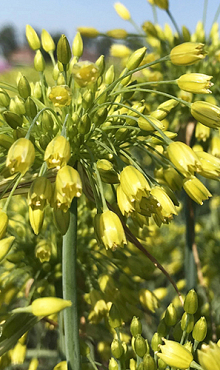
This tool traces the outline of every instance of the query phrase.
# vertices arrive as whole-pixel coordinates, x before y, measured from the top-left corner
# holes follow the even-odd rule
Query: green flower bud
[[[113,164],[109,161],[105,159],[102,159],[97,161],[97,168],[100,174],[102,181],[106,183],[112,184],[119,183],[119,177],[113,166]]]
[[[146,51],[146,47],[142,47],[144,48],[141,48],[132,53],[126,65],[126,67],[128,70],[132,70],[138,67],[142,61],[145,55]]]
[[[194,316],[190,314],[188,314],[185,312],[182,317],[181,322],[181,328],[182,330],[188,332],[186,333],[190,333],[193,329],[194,325]]]
[[[99,31],[96,29],[92,27],[78,27],[77,30],[79,31],[82,36],[90,38],[95,38],[99,35]]]
[[[73,56],[80,58],[82,56],[83,52],[83,42],[80,32],[77,32],[77,33],[74,39],[72,46],[72,50]]]
[[[105,84],[110,85],[114,80],[115,75],[114,70],[114,65],[111,65],[108,69],[105,74],[105,76],[104,80]]]
[[[175,325],[177,322],[177,313],[175,308],[173,304],[171,303],[167,308],[165,314],[164,320],[167,326],[175,326]]]
[[[53,129],[54,125],[54,122],[52,116],[49,112],[45,111],[44,111],[42,115],[42,117],[41,126],[44,133],[49,132]]]
[[[24,101],[20,97],[16,96],[10,100],[9,110],[13,113],[20,115],[24,115],[26,113],[25,108]]]
[[[156,365],[154,360],[152,356],[151,355],[146,353],[143,358],[144,370],[156,370]]]
[[[35,50],[40,49],[41,43],[40,45],[40,40],[35,30],[29,25],[27,25],[26,28],[26,37],[29,45],[31,49]]]
[[[162,345],[162,339],[160,335],[157,332],[155,333],[154,334],[151,341],[151,347],[154,352],[158,351],[159,349],[158,345],[159,346],[161,343]]]
[[[134,344],[134,348],[135,352],[139,357],[143,358],[143,357],[147,351],[147,348],[145,340],[139,333],[135,338]]]
[[[192,335],[194,340],[199,341],[197,342],[201,342],[205,339],[207,332],[207,323],[205,317],[201,317],[196,323],[193,329]]]
[[[71,51],[69,43],[65,35],[63,34],[62,34],[58,42],[57,47],[57,58],[62,64],[66,65],[70,62],[71,56]]]
[[[99,76],[101,76],[103,73],[105,69],[105,60],[104,55],[102,55],[96,60],[95,64],[98,68],[99,72]]]
[[[109,362],[108,369],[111,370],[118,370],[118,364],[116,360],[112,357]]]
[[[6,107],[7,108],[9,106],[10,102],[10,98],[7,92],[4,90],[0,88],[0,106]]]
[[[21,76],[18,82],[18,90],[19,94],[22,98],[27,99],[31,94],[31,88],[29,83],[26,77],[22,75]]]
[[[159,370],[165,370],[167,368],[167,364],[160,358],[158,360],[158,366]]]
[[[111,352],[113,356],[117,359],[118,359],[123,355],[124,351],[122,344],[118,339],[114,339],[112,342],[111,347]]]
[[[31,305],[31,312],[36,316],[48,316],[57,313],[66,308],[71,306],[72,305],[71,301],[55,297],[42,297],[44,298],[39,298],[34,300]]]
[[[88,356],[90,353],[90,348],[88,344],[81,340],[80,341],[80,354],[83,356]]]
[[[42,96],[42,92],[41,85],[39,81],[37,81],[34,86],[33,91],[33,95],[35,98],[40,100]]]
[[[136,337],[137,335],[142,333],[142,326],[141,322],[139,318],[134,316],[131,323],[130,327],[130,331],[132,335],[132,336]]]
[[[175,340],[175,341],[180,342],[183,332],[181,328],[181,321],[179,321],[174,328],[173,332],[173,336]]]
[[[3,116],[5,120],[10,127],[15,130],[17,127],[21,127],[23,122],[23,117],[15,113],[8,111],[4,111],[3,114]]]
[[[115,329],[116,328],[121,326],[122,324],[122,319],[120,314],[118,310],[115,305],[116,304],[112,304],[110,309],[109,314],[108,321],[110,326]]]
[[[48,53],[55,50],[55,44],[52,37],[51,36],[45,29],[43,29],[41,35],[41,40],[43,49]]]
[[[55,224],[57,228],[60,232],[62,236],[65,235],[69,227],[70,219],[70,213],[68,209],[67,212],[62,211],[64,210],[59,209],[55,209],[53,210],[54,216]]]
[[[37,114],[37,107],[35,103],[32,99],[31,97],[28,97],[25,102],[26,115],[33,119]]]
[[[83,135],[85,135],[90,131],[91,125],[91,120],[88,114],[86,112],[81,118],[78,124],[77,128],[79,133]]]
[[[34,58],[34,66],[36,70],[36,71],[41,72],[43,72],[45,68],[45,61],[43,56],[40,50],[37,50],[36,54]]]
[[[50,134],[44,134],[40,136],[39,141],[40,147],[44,150],[45,150],[51,141],[51,137]]]
[[[6,231],[8,224],[8,217],[6,213],[4,211],[0,210],[0,241],[3,238],[6,232]]]
[[[185,299],[184,304],[184,308],[185,312],[193,315],[194,314],[195,314],[198,308],[198,299],[197,294],[194,289],[191,289],[188,293]]]
[[[10,250],[15,239],[15,237],[13,236],[11,236],[0,240],[0,263],[3,260]]]
[[[99,126],[105,121],[108,114],[108,111],[106,107],[101,107],[103,108],[99,108],[96,112],[94,116],[93,121],[96,126]]]
[[[83,93],[82,100],[82,105],[84,109],[89,109],[91,106],[94,100],[94,94],[91,90],[87,90]]]
[[[14,141],[13,138],[6,134],[0,134],[0,146],[6,149],[9,149],[11,145],[12,145]]]
[[[161,338],[164,337],[166,337],[169,331],[169,329],[167,325],[166,324],[164,319],[162,319],[159,324],[157,328],[157,331]]]

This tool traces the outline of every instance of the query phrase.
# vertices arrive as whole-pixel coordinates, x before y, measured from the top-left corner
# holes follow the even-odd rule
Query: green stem
[[[56,63],[54,57],[53,51],[51,51],[53,50],[49,51],[49,54],[54,67],[55,67]]]
[[[3,212],[4,210],[6,213],[7,209],[7,208],[13,195],[13,194],[17,187],[23,176],[23,174],[20,174],[17,179],[9,195],[3,208]]]
[[[185,257],[185,266],[186,286],[188,291],[191,289],[196,287],[196,267],[193,252],[193,245],[195,241],[195,217],[194,213],[195,209],[195,204],[191,198],[186,194],[185,197],[185,207],[186,229],[186,236]]]
[[[168,15],[176,30],[179,36],[180,40],[182,39],[182,35],[181,31],[180,31],[178,26],[174,18],[168,8],[166,11]]]
[[[76,269],[77,247],[77,198],[75,197],[72,202],[70,209],[70,223],[69,228],[66,234],[63,238],[63,252],[62,263],[63,269],[62,273],[63,279],[63,298],[67,300],[71,300],[72,306],[66,309],[64,313],[65,344],[67,365],[69,370],[81,370],[80,358],[79,335],[78,321],[77,300],[77,292]]]

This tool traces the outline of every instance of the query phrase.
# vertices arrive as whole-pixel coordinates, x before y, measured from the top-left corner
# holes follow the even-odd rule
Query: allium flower
[[[183,187],[184,189],[191,199],[192,199],[197,203],[201,205],[202,205],[204,200],[206,200],[210,197],[212,196],[212,195],[199,179],[195,178],[197,177],[192,176],[191,178],[186,178],[183,183]]]
[[[165,345],[161,345],[160,348],[162,353],[157,353],[157,356],[160,358],[169,366],[180,369],[185,369],[189,368],[191,363],[193,360],[193,356],[185,347],[178,343],[174,341],[163,339],[165,343]]]
[[[96,82],[96,81],[99,76],[99,69],[96,64],[90,62],[84,61],[85,62],[80,62],[73,65],[72,72],[74,80],[75,80],[80,87],[84,87],[93,83]]]
[[[211,128],[219,128],[220,126],[220,108],[217,106],[207,102],[203,101],[197,101],[191,104],[191,113],[194,118],[206,126],[210,127]]]
[[[12,175],[13,173],[20,172],[21,174],[25,174],[31,166],[34,161],[35,157],[35,150],[33,145],[31,141],[25,138],[21,138],[19,139],[13,143],[8,152],[7,158],[6,161],[6,167],[8,167]]]
[[[55,168],[59,169],[63,166],[66,165],[71,155],[71,150],[69,142],[65,137],[61,136],[57,136],[49,143],[45,151],[44,158],[44,159],[47,163],[48,168]]]
[[[68,86],[62,85],[58,86],[52,87],[49,97],[49,98],[53,103],[55,107],[62,107],[71,105],[72,97],[71,91]]]
[[[205,52],[204,48],[204,44],[201,43],[187,42],[179,45],[175,47],[171,50],[170,57],[171,62],[175,65],[182,65],[184,66],[193,64],[198,61],[203,59],[207,53]]]
[[[220,353],[220,349],[218,345],[210,341],[209,346],[202,346],[202,350],[198,350],[198,356],[199,362],[203,369],[206,370],[219,370]]]
[[[32,207],[34,209],[39,209],[43,210],[45,207],[47,203],[49,203],[52,196],[52,186],[49,180],[45,177],[38,177],[32,183],[28,193],[28,205]]]
[[[130,12],[128,10],[122,3],[118,2],[114,4],[114,7],[117,13],[122,19],[126,20],[130,20],[131,18]]]
[[[167,148],[167,152],[170,160],[181,173],[185,176],[189,176],[199,169],[201,169],[201,163],[197,155],[196,154],[189,146],[182,142],[177,141],[175,142],[171,142]]]
[[[148,197],[149,193],[150,189],[151,190],[150,186],[148,182],[142,173],[134,167],[130,165],[124,168],[120,175],[120,183],[123,191],[126,195],[128,198],[130,202],[139,201],[137,202],[141,201],[141,200],[143,196]]]
[[[188,73],[181,76],[177,79],[177,83],[180,89],[193,93],[198,93],[207,94],[212,92],[208,89],[213,85],[213,83],[209,81],[213,78],[212,77],[204,74],[198,73]]]

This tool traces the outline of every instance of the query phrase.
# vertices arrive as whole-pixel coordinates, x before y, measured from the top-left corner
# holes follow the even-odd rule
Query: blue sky
[[[29,24],[40,31],[43,27],[49,32],[54,32],[58,31],[66,34],[71,42],[78,26],[89,26],[94,27],[103,32],[115,28],[125,28],[127,31],[134,32],[133,27],[127,22],[121,19],[116,13],[113,6],[116,1],[112,0],[18,0],[13,0],[9,1],[5,1],[0,12],[0,28],[4,25],[9,24],[14,25],[18,31],[18,36],[21,41],[24,36],[25,25]],[[170,0],[170,10],[179,25],[186,25],[192,32],[195,28],[197,21],[202,19],[204,0]],[[147,0],[120,0],[129,10],[135,22],[140,25],[147,20],[153,20],[152,10],[150,5]],[[219,0],[209,0],[207,13],[206,30],[209,31],[216,11],[220,3]],[[168,15],[157,7],[158,23],[163,26],[166,22],[170,23]]]

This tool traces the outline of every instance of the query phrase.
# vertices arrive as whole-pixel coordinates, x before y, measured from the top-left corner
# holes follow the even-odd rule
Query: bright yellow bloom
[[[43,29],[41,35],[41,40],[43,49],[47,52],[49,52],[55,50],[55,44],[52,37],[51,36],[45,29]]]
[[[21,138],[17,140],[16,140],[9,149],[6,161],[6,167],[8,167],[12,175],[13,173],[20,172],[21,174],[25,174],[31,166],[34,161],[35,157],[35,150],[33,145],[31,141],[25,138]]]
[[[40,40],[36,32],[30,25],[26,25],[26,37],[29,45],[31,49],[35,50],[40,49]]]
[[[127,63],[126,62],[126,67],[128,70],[132,70],[138,67],[142,61],[145,55],[147,49],[146,47],[142,47],[133,52],[130,56]]]
[[[164,128],[164,126],[162,122],[156,118],[150,115],[146,115],[146,119],[142,118],[144,117],[139,117],[138,121],[138,125],[142,130],[152,132],[157,130],[158,127],[161,130],[165,129]],[[155,128],[153,125],[153,123],[156,126]],[[152,125],[151,123],[152,121]]]
[[[212,196],[210,192],[208,190],[203,184],[200,180],[193,176],[194,177],[189,178],[186,178],[183,183],[183,187],[184,189],[191,199],[192,199],[197,203],[201,205],[204,203],[202,202]]]
[[[109,210],[107,210],[102,213],[95,216],[94,223],[95,221],[94,226],[97,238],[98,241],[105,246],[106,249],[112,249],[113,251],[118,247],[124,247],[127,243],[124,231],[120,220],[118,216],[113,212]]]
[[[142,197],[148,197],[149,193],[151,189],[149,184],[144,175],[138,170],[134,167],[130,165],[124,168],[120,175],[120,183],[123,191],[126,195],[128,198],[130,202],[139,201],[137,202],[141,201]]]
[[[167,224],[173,219],[173,214],[176,215],[177,213],[174,205],[172,201],[165,191],[162,187],[157,186],[153,188],[152,188],[150,194],[155,198],[157,202],[157,206],[154,208],[154,212],[156,217],[155,221],[157,222],[158,226],[160,226],[161,222]]]
[[[49,180],[45,177],[38,177],[32,183],[28,193],[28,205],[32,207],[34,209],[41,209],[43,210],[45,208],[46,204],[50,202],[52,195],[52,186],[50,180]]]
[[[39,298],[34,300],[31,305],[31,311],[33,315],[38,316],[48,316],[57,313],[66,308],[71,306],[72,304],[70,300],[65,300],[60,298],[52,297],[42,297],[44,298]]]
[[[198,171],[199,174],[207,178],[216,179],[216,180],[219,179],[220,173],[220,159],[206,152],[202,151],[198,151],[197,154],[200,160],[202,165],[202,169]]]
[[[124,192],[123,193],[122,187],[120,184],[117,189],[117,202],[120,210],[123,216],[124,215],[129,216],[134,210],[134,203],[132,203]]]
[[[196,137],[198,141],[203,141],[205,142],[210,136],[210,127],[208,127],[199,122],[197,122],[195,132],[195,137]]]
[[[49,98],[53,103],[55,107],[62,107],[71,105],[72,97],[71,91],[68,86],[62,85],[58,86],[52,87],[49,97]]]
[[[207,94],[212,92],[208,89],[213,85],[213,83],[209,81],[213,78],[212,77],[204,74],[198,73],[188,73],[181,76],[177,79],[177,83],[180,89],[193,93],[198,93]]]
[[[83,62],[75,63],[72,68],[72,72],[74,80],[75,80],[80,87],[84,87],[91,84],[96,82],[96,81],[99,76],[99,69],[96,64],[86,61]]]
[[[200,43],[186,42],[175,47],[171,50],[170,57],[171,62],[175,65],[189,65],[193,64],[198,61],[204,59],[206,53],[204,49],[204,44]]]
[[[41,263],[46,262],[48,262],[50,260],[52,251],[52,247],[51,243],[47,240],[42,239],[36,246],[35,249],[35,257],[39,259]]]
[[[189,176],[194,173],[194,171],[200,170],[201,168],[201,163],[197,155],[196,154],[189,146],[182,142],[177,141],[169,144],[167,148],[167,152],[170,160],[181,173],[185,176]]]
[[[45,151],[44,158],[46,162],[49,169],[51,168],[55,168],[59,169],[63,166],[66,165],[71,155],[71,150],[69,142],[64,136],[57,136],[49,143]]]
[[[216,344],[210,341],[209,346],[202,346],[201,350],[198,350],[198,354],[199,362],[203,369],[206,370],[219,370],[220,354],[220,349],[217,344]]]
[[[163,353],[157,353],[157,356],[163,360],[168,366],[174,367],[180,369],[185,369],[189,368],[191,363],[193,360],[193,355],[182,345],[174,341],[163,339],[165,343],[165,345],[161,345],[160,348],[162,352]]]
[[[117,13],[122,19],[126,20],[130,20],[131,18],[130,12],[128,10],[122,3],[118,2],[114,4],[114,7]]]
[[[204,101],[197,101],[191,104],[191,113],[194,118],[198,121],[207,126],[211,128],[219,128],[220,126],[220,108],[217,106]]]
[[[110,30],[105,33],[110,37],[117,39],[124,39],[126,38],[128,34],[127,31],[126,31],[123,29],[112,29],[114,30]]]

